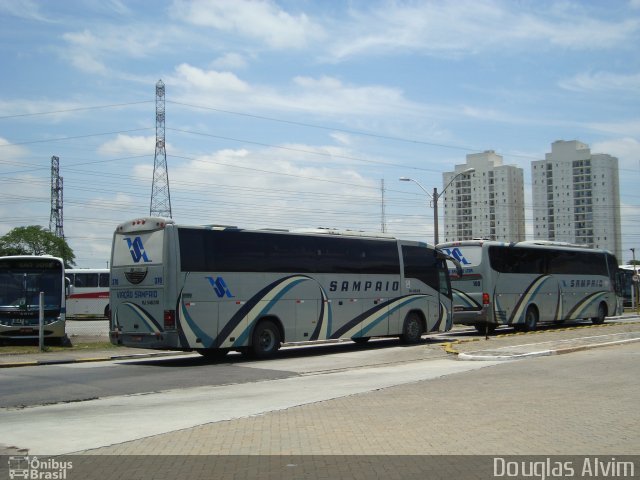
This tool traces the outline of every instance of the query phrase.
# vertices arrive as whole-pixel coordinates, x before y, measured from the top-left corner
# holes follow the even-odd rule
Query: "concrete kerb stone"
[[[102,362],[107,361],[139,359],[157,357],[162,357],[179,355],[183,355],[191,352],[153,352],[134,354],[130,354],[110,355],[102,357],[59,358],[28,360],[29,361],[0,362],[0,368],[12,368],[32,366],[57,365],[76,363]]]
[[[569,353],[594,348],[640,341],[640,331],[634,331],[585,337],[580,335],[574,338],[560,339],[536,343],[535,342],[517,345],[508,345],[500,347],[461,353],[460,346],[473,342],[483,340],[477,338],[466,340],[458,340],[444,345],[445,352],[455,355],[460,360],[485,361],[494,361],[509,360]],[[584,333],[586,328],[619,327],[624,324],[604,324],[587,326],[583,325],[548,331],[520,332],[513,334],[506,334],[491,338],[503,339],[518,336],[526,336],[544,333],[559,334],[566,332]],[[640,322],[629,322],[623,325],[636,325]]]

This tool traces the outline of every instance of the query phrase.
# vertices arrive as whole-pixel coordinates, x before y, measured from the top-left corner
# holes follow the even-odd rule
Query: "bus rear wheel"
[[[607,315],[607,309],[605,304],[601,303],[598,307],[598,311],[596,317],[591,318],[592,323],[597,325],[602,324],[605,322],[605,318]]]
[[[538,321],[538,312],[536,308],[532,306],[529,306],[525,314],[524,323],[516,325],[516,330],[525,332],[532,331],[536,329]]]
[[[251,353],[258,358],[266,358],[274,355],[279,349],[281,345],[280,331],[275,323],[270,320],[262,320],[255,328],[253,332],[252,338]]]
[[[420,342],[423,331],[423,324],[421,319],[418,314],[414,313],[409,313],[404,321],[403,327],[403,331],[400,337],[401,342],[407,344],[414,344]]]

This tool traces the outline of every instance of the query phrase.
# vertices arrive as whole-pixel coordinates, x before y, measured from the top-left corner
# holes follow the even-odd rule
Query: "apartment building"
[[[456,241],[480,238],[512,242],[525,240],[524,185],[523,170],[515,165],[503,165],[503,157],[490,150],[480,153],[466,155],[466,164],[455,166],[455,171],[443,173],[443,194],[445,234],[443,241]],[[467,174],[460,174],[472,167],[474,172]]]
[[[584,244],[597,248],[607,249],[614,253],[618,259],[622,259],[622,253],[618,159],[606,154],[592,154],[588,145],[578,141],[567,141],[559,140],[552,144],[551,152],[545,155],[545,160],[532,161],[532,184],[534,237],[538,239]]]

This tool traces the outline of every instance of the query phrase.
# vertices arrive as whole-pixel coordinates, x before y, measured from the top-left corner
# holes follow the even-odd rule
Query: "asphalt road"
[[[370,341],[365,347],[348,342],[333,344],[283,348],[275,359],[255,361],[237,353],[231,353],[222,362],[209,362],[198,354],[135,360],[124,360],[94,363],[36,366],[0,370],[1,391],[0,408],[23,407],[83,401],[113,396],[151,393],[175,389],[248,383],[368,366],[387,365],[433,358],[446,358],[446,354],[440,346],[442,340],[429,339],[418,345],[402,347],[395,338]]]

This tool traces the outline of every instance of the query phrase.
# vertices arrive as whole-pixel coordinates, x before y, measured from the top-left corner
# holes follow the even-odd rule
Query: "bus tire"
[[[404,321],[402,333],[400,337],[401,342],[407,344],[415,344],[421,341],[422,334],[424,330],[423,324],[422,320],[418,314],[414,312],[410,312],[406,317]]]
[[[535,306],[529,306],[526,311],[524,321],[522,325],[522,331],[533,331],[536,329],[538,321],[538,312]]]
[[[605,322],[605,318],[607,315],[607,308],[605,304],[604,303],[600,303],[598,307],[598,311],[596,317],[591,318],[592,323],[598,325],[602,324]]]
[[[266,358],[274,355],[280,347],[281,343],[281,338],[278,326],[272,320],[263,320],[258,323],[253,331],[252,338],[251,353],[258,358]]]

